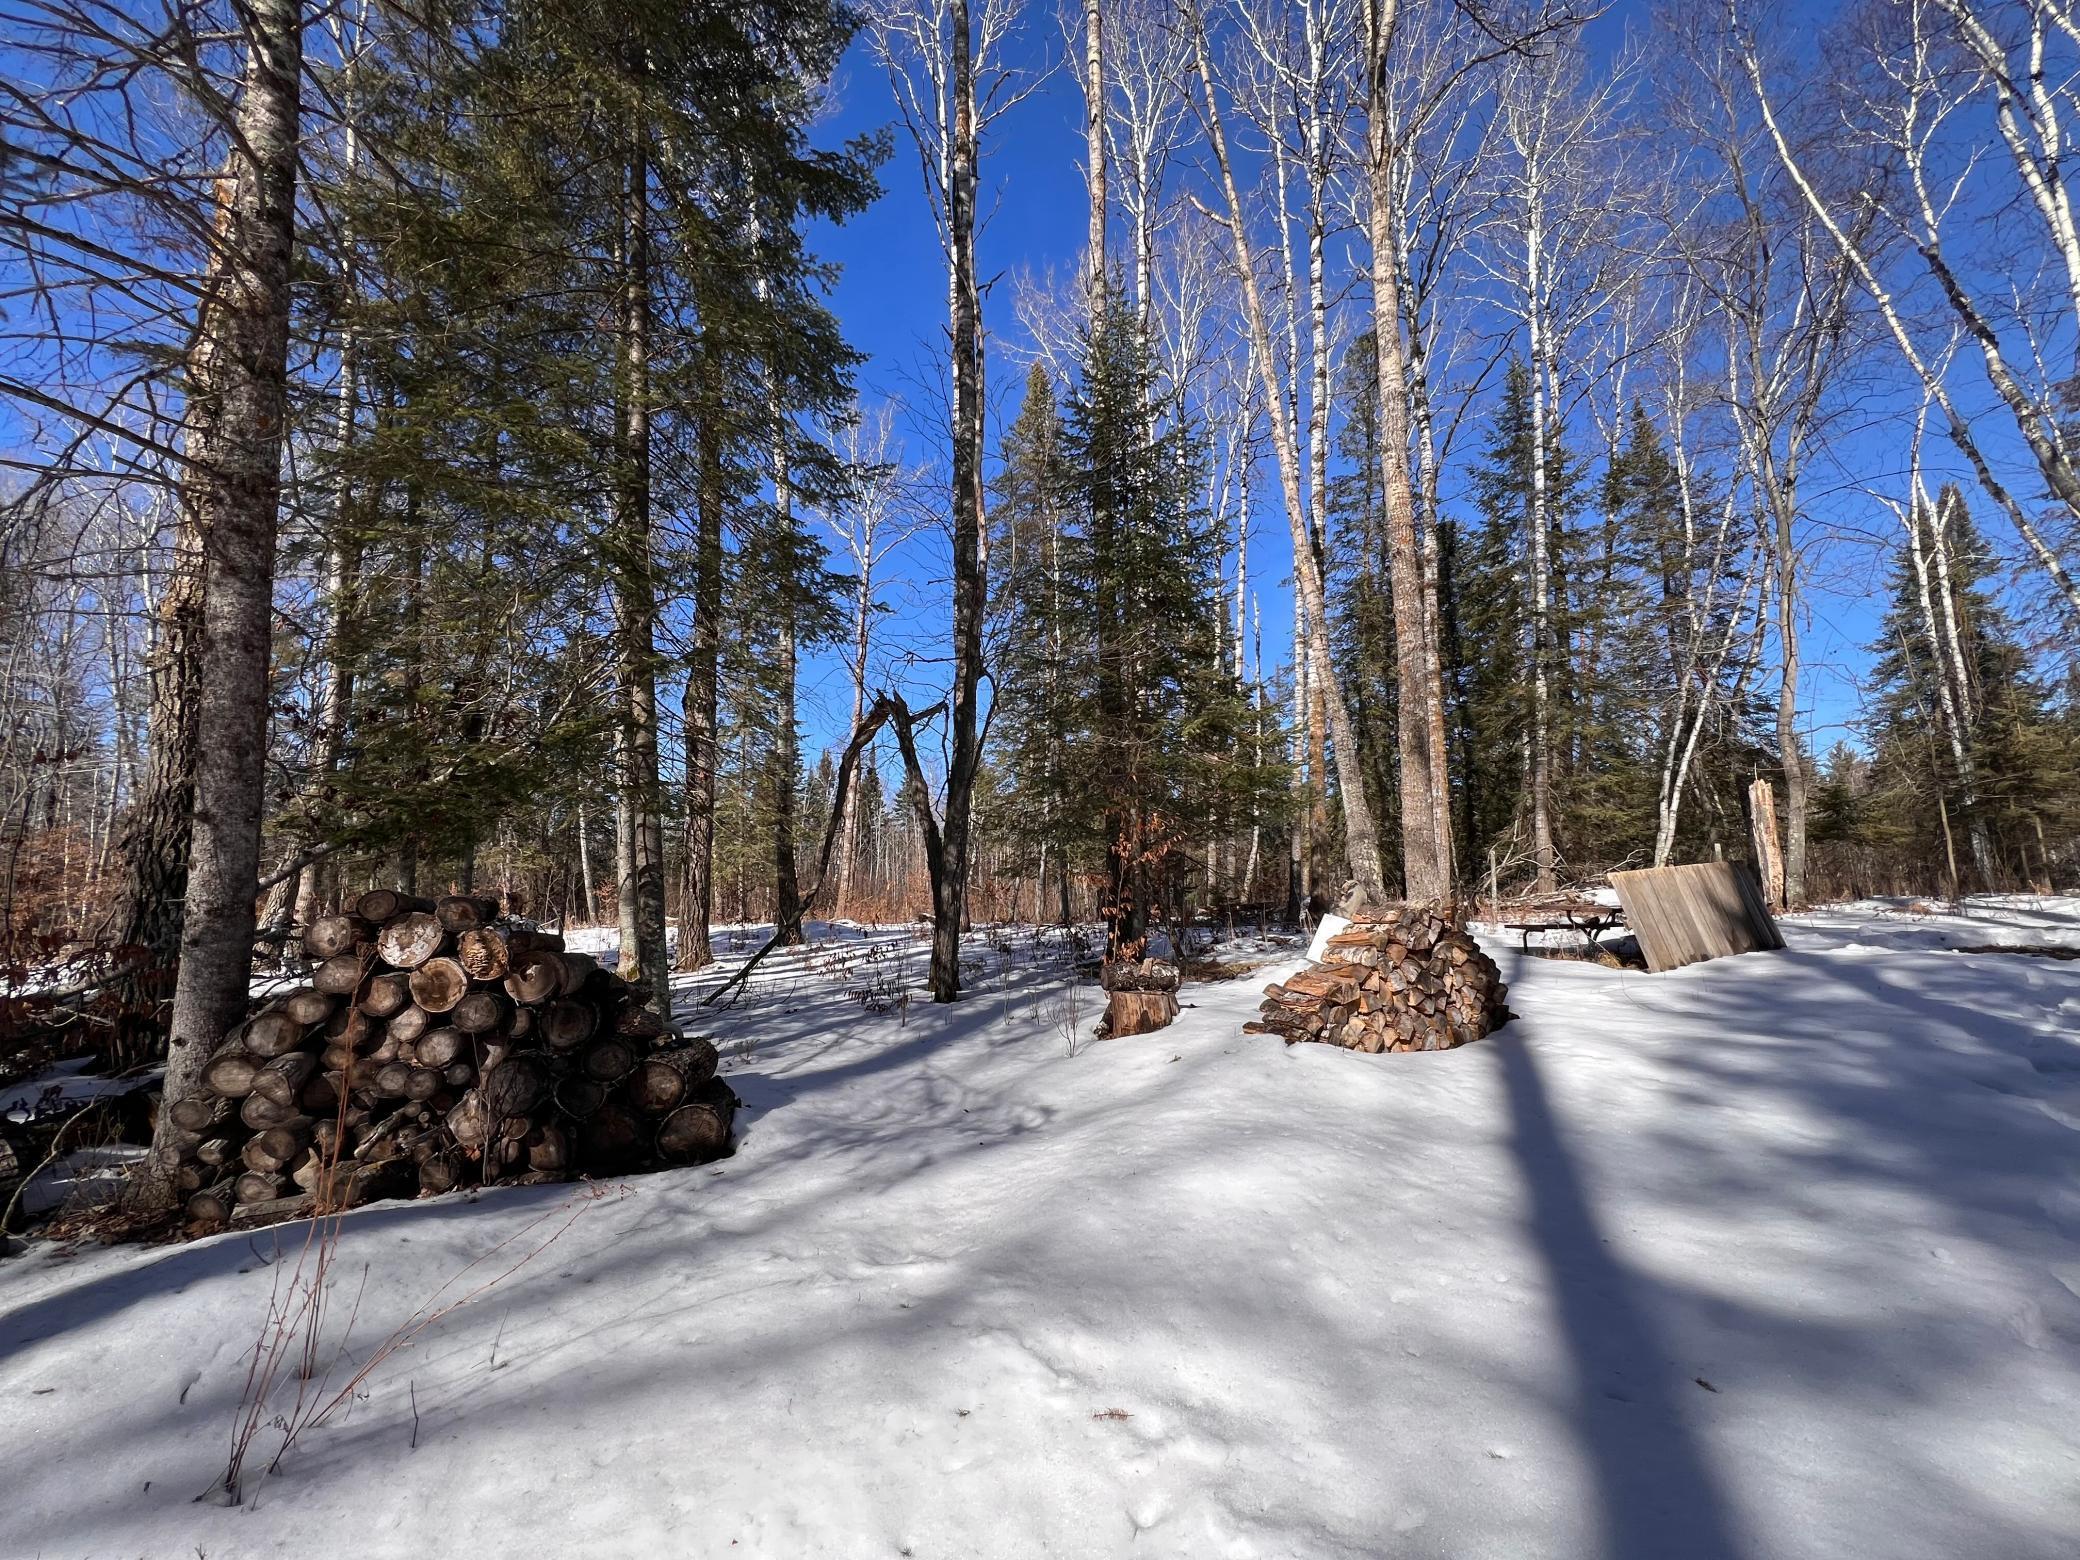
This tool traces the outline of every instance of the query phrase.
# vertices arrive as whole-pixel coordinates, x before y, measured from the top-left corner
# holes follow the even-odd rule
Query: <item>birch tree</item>
[[[1294,417],[1277,414],[1284,400],[1278,380],[1269,313],[1258,278],[1258,260],[1225,131],[1205,19],[1198,0],[1191,0],[1185,11],[1198,87],[1196,103],[1213,157],[1223,210],[1216,219],[1227,229],[1252,357],[1262,387],[1292,542],[1296,591],[1302,603],[1304,654],[1322,689],[1328,730],[1342,752],[1357,754],[1355,730],[1331,661],[1323,574],[1316,563],[1305,495],[1305,476]],[[1348,868],[1361,894],[1376,901],[1386,897],[1377,828],[1360,784],[1340,787]],[[1410,876],[1409,894],[1419,896],[1432,891],[1430,879]],[[1404,789],[1410,771],[1404,752]]]
[[[972,811],[981,758],[980,696],[988,558],[983,463],[985,428],[983,325],[975,254],[977,185],[982,139],[992,121],[1029,89],[1028,81],[1005,64],[1006,43],[1020,15],[1013,0],[984,0],[978,13],[967,0],[883,0],[870,14],[873,45],[890,78],[904,125],[915,148],[946,263],[951,387],[949,410],[953,681],[949,703],[949,748],[942,801],[935,809],[907,711],[891,716],[910,779],[931,880],[934,928],[929,980],[933,1001],[951,1002],[960,994],[959,940],[965,918],[972,850]]]
[[[215,244],[204,281],[189,369],[181,500],[202,553],[191,852],[163,1096],[168,1105],[194,1094],[209,1050],[244,1015],[248,1001],[266,766],[270,629],[287,379],[291,260],[301,104],[303,15],[296,0],[256,0],[237,8],[245,57],[232,144],[219,185]],[[171,1112],[161,1109],[159,1135],[172,1134]]]
[[[2032,559],[2079,624],[2080,590],[2062,553],[1999,474],[1970,418],[1960,408],[1900,294],[1886,279],[1868,218],[1883,209],[1891,226],[1909,235],[1950,309],[1978,345],[1990,384],[2031,456],[2039,476],[2069,522],[2080,515],[2080,477],[2041,396],[2032,397],[2018,379],[1987,311],[1946,256],[1945,223],[1964,219],[1953,198],[1967,187],[1962,177],[1940,187],[1929,172],[1928,138],[1944,115],[1935,91],[1925,8],[1915,3],[1904,61],[1890,64],[1905,89],[1896,99],[1867,99],[1877,131],[1871,138],[1901,154],[1912,197],[1905,210],[1880,203],[1868,180],[1844,199],[1822,189],[1809,152],[1796,144],[1779,109],[1753,23],[1756,7],[1743,0],[1725,0],[1732,44],[1774,151],[1798,195],[1805,201],[1876,311],[1907,368],[1940,414],[1946,435],[1970,465],[1981,487],[2010,521]],[[2043,7],[2047,20],[2062,14],[2061,8]]]

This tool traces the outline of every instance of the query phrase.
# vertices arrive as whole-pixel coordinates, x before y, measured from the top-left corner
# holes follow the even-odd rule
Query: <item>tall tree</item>
[[[169,1105],[196,1092],[203,1062],[220,1037],[243,1017],[248,1000],[266,773],[270,631],[286,390],[304,18],[296,0],[254,0],[238,8],[246,58],[235,122],[237,133],[219,186],[218,235],[201,293],[189,370],[182,497],[201,551],[202,595],[197,676],[192,843],[163,1093]],[[162,1110],[160,1136],[171,1134],[170,1112]]]
[[[1268,313],[1257,278],[1257,263],[1219,105],[1203,9],[1194,1],[1184,16],[1193,45],[1193,68],[1199,83],[1197,105],[1214,159],[1225,210],[1222,218],[1232,250],[1234,272],[1241,290],[1251,353],[1267,405],[1276,408],[1281,400]],[[1320,681],[1328,726],[1339,751],[1356,755],[1357,737],[1342,690],[1335,678],[1329,640],[1326,596],[1310,530],[1297,437],[1290,420],[1274,415],[1269,419],[1292,540],[1296,591],[1301,603],[1303,650],[1313,674]],[[1346,855],[1350,873],[1361,893],[1376,901],[1386,898],[1377,830],[1362,784],[1341,787]],[[1428,880],[1410,878],[1410,893],[1428,891]],[[1403,762],[1404,788],[1409,764]]]
[[[1007,0],[985,0],[978,18],[967,0],[886,0],[873,21],[877,49],[891,76],[907,126],[918,150],[947,263],[951,395],[949,411],[953,677],[949,713],[950,738],[942,804],[934,809],[909,719],[897,720],[897,736],[909,773],[930,875],[934,926],[929,981],[933,1001],[951,1002],[960,994],[959,942],[966,916],[975,796],[982,758],[980,711],[988,558],[983,459],[985,428],[983,325],[975,253],[977,168],[986,122],[1011,106],[1019,94],[1000,54],[1018,12]]]

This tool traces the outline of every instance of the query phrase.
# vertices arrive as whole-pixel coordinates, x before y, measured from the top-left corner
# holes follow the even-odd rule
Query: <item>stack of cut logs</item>
[[[1177,1017],[1180,1007],[1177,995],[1181,978],[1180,966],[1168,960],[1148,959],[1107,959],[1101,967],[1101,984],[1108,994],[1107,1010],[1095,1032],[1100,1039],[1144,1034],[1167,1026]]]
[[[1327,938],[1323,960],[1282,983],[1268,986],[1259,1021],[1246,1026],[1249,1032],[1279,1034],[1288,1042],[1317,1041],[1371,1053],[1450,1049],[1480,1038],[1507,1021],[1506,988],[1494,963],[1455,922],[1449,906],[1413,905],[1390,909],[1371,909],[1366,918]]]
[[[303,939],[312,964],[308,984],[274,997],[225,1037],[203,1067],[201,1093],[169,1106],[176,1139],[165,1153],[192,1220],[205,1226],[497,1182],[560,1180],[585,1171],[613,1172],[710,1160],[728,1153],[736,1098],[716,1075],[717,1053],[707,1039],[673,1037],[637,988],[563,945],[559,935],[500,920],[497,901],[468,895],[428,900],[377,890],[359,897],[351,913],[316,918]]]

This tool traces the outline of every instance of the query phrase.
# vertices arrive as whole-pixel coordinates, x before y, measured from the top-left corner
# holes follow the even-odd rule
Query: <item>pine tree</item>
[[[1089,662],[1089,624],[1077,605],[1072,538],[1064,523],[1063,435],[1054,389],[1043,367],[1035,363],[1028,376],[1024,403],[1002,442],[990,516],[992,571],[991,633],[999,696],[992,724],[997,779],[1009,793],[996,799],[994,836],[1018,870],[1042,874],[1053,863],[1059,914],[1067,920],[1071,871],[1090,864],[1081,858],[1094,826],[1087,798],[1072,781],[1072,742],[1080,717],[1079,669]]]
[[[1220,651],[1223,611],[1212,522],[1203,505],[1202,440],[1159,394],[1157,371],[1137,319],[1115,294],[1086,336],[1080,377],[1064,411],[1043,372],[1030,375],[1024,407],[1004,441],[992,515],[997,683],[993,737],[1001,787],[993,827],[1021,872],[1054,863],[1058,913],[1068,915],[1070,876],[1096,876],[1115,953],[1137,950],[1151,914],[1179,904],[1193,875],[1191,847],[1238,825],[1278,778],[1258,758],[1251,698]]]
[[[345,733],[352,761],[335,798],[295,823],[360,857],[388,848],[386,875],[467,879],[487,802],[525,808],[545,772],[618,798],[624,915],[640,909],[635,960],[661,978],[665,880],[657,684],[687,667],[686,955],[704,955],[723,625],[757,617],[738,596],[779,609],[755,630],[768,648],[812,643],[825,626],[818,604],[836,581],[792,521],[792,501],[827,502],[845,474],[808,431],[848,402],[853,363],[822,295],[828,279],[802,238],[813,219],[843,219],[871,197],[878,140],[822,151],[808,141],[820,89],[857,21],[829,0],[785,0],[752,13],[700,13],[647,0],[536,0],[512,8],[451,7],[434,19],[455,41],[429,39],[400,13],[357,67],[355,100],[365,157],[331,174],[326,203],[353,236],[355,288],[312,294],[332,330],[357,342],[360,410],[345,439],[314,438],[353,501],[313,532],[312,547],[347,539],[361,578],[341,607],[341,639],[357,693]],[[771,870],[776,870],[798,766],[784,741],[767,744]],[[775,737],[792,733],[792,687],[772,678],[745,690]],[[476,788],[469,806],[446,807],[443,787],[460,774]]]
[[[1959,492],[1947,486],[1923,521],[1918,568],[1910,538],[1896,547],[1890,578],[1891,604],[1872,652],[1870,717],[1874,783],[1869,828],[1874,840],[1927,857],[1931,845],[1942,852],[1941,869],[1955,879],[1972,866],[1964,844],[1974,830],[1985,830],[1996,869],[2025,879],[2044,870],[2050,857],[2044,821],[2067,816],[2080,786],[2080,764],[2068,725],[2056,718],[2047,689],[2030,675],[2029,660],[2014,625],[1989,588],[1997,564]],[[1964,766],[1941,737],[1945,719],[1961,720],[1966,738]]]

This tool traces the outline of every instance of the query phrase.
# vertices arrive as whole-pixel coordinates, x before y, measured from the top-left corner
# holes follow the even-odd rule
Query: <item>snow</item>
[[[60,1061],[32,1076],[0,1088],[0,1118],[18,1124],[30,1122],[42,1116],[67,1114],[94,1100],[119,1096],[136,1088],[139,1080],[108,1078],[84,1075],[92,1058],[73,1058]]]
[[[1098,996],[1009,933],[977,936],[972,995],[954,1008],[880,1000],[922,977],[923,944],[906,928],[774,957],[746,1005],[684,1016],[716,1037],[746,1108],[738,1156],[589,1201],[555,1186],[365,1210],[347,1219],[338,1261],[356,1361],[471,1260],[512,1239],[493,1267],[578,1215],[533,1261],[429,1327],[376,1371],[344,1420],[315,1429],[238,1509],[190,1504],[219,1474],[252,1342],[299,1230],[0,1263],[0,1555],[71,1558],[483,1552],[526,1555],[1432,1557],[2070,1557],[2080,1512],[2080,964],[1946,951],[1952,944],[2080,940],[2080,900],[1973,902],[1954,915],[1864,904],[1787,921],[1790,948],[1655,975],[1530,957],[1495,939],[1520,1020],[1460,1052],[1375,1058],[1241,1034],[1266,977],[1187,986],[1181,1021],[1156,1035],[1090,1044]]]

